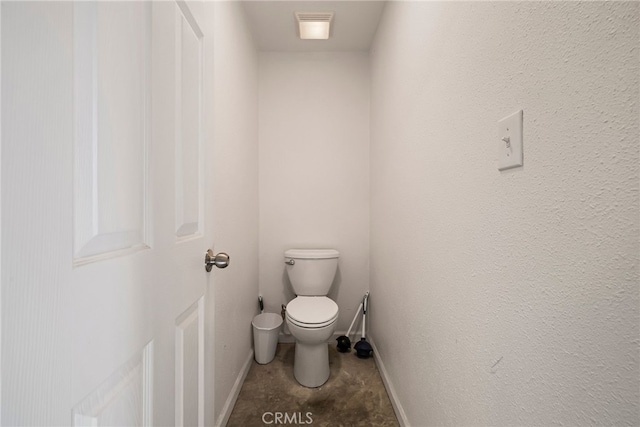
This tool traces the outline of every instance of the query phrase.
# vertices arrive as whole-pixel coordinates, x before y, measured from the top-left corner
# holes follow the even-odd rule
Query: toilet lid
[[[339,258],[339,251],[332,249],[290,249],[284,252],[285,258],[304,259],[326,259]]]
[[[289,319],[300,326],[315,327],[321,327],[331,323],[338,317],[338,307],[336,303],[328,297],[320,296],[298,296],[286,305],[286,314]]]

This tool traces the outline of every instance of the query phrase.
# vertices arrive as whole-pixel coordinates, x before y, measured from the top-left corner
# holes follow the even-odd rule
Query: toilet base
[[[329,361],[328,356],[329,350],[327,341],[316,344],[309,344],[297,341],[295,345],[294,376],[301,385],[312,388],[321,386],[327,381],[330,375]]]

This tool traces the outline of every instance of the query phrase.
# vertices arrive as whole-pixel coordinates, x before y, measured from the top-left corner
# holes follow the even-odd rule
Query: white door
[[[203,33],[196,10],[182,2],[2,2],[2,313],[2,425],[202,425],[204,418],[204,294],[215,273],[204,271],[204,253],[212,243],[210,222],[203,207],[208,188],[204,179],[203,91]]]

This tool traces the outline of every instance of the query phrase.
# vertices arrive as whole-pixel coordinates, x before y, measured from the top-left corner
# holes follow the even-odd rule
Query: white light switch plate
[[[503,170],[521,166],[523,165],[523,109],[498,121],[498,169]]]

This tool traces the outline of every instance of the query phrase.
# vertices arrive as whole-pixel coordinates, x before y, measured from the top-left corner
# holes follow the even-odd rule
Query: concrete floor
[[[274,361],[265,365],[259,365],[254,361],[243,385],[227,425],[245,427],[282,424],[324,426],[399,426],[373,358],[363,359],[356,357],[355,352],[345,353],[336,352],[336,345],[329,345],[330,379],[320,387],[311,389],[298,384],[293,376],[294,344],[278,344]]]

